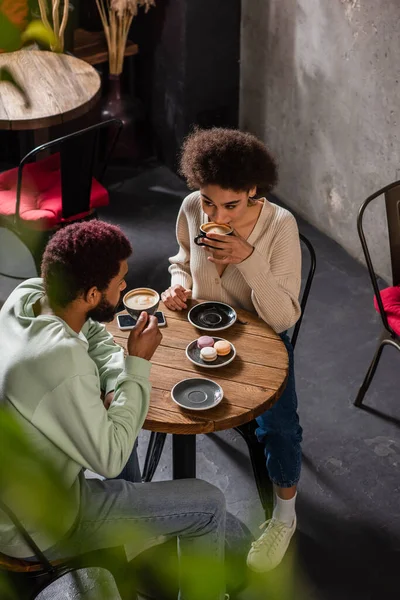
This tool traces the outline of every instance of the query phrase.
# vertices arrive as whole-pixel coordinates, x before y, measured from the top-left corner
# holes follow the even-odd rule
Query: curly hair
[[[180,172],[185,178],[190,189],[197,189],[206,185],[217,185],[224,189],[230,189],[236,191],[247,191],[256,186],[266,193],[272,190],[278,179],[276,162],[263,142],[250,133],[232,129],[218,128],[203,130],[196,130],[185,139],[182,149],[180,161]]]
[[[65,307],[80,295],[88,292],[90,288],[96,286],[99,291],[105,291],[111,280],[119,273],[121,260],[126,260],[132,253],[132,246],[120,228],[98,220],[93,220],[69,225],[55,233],[47,245],[43,256],[41,268],[45,290],[51,306]]]

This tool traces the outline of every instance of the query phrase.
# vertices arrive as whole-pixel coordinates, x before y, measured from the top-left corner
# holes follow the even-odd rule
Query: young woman
[[[190,188],[197,190],[184,199],[177,221],[178,254],[170,259],[171,286],[161,296],[168,309],[179,310],[187,308],[187,299],[191,296],[208,300],[220,301],[256,313],[281,336],[289,355],[289,376],[286,389],[274,407],[258,418],[257,438],[265,447],[266,463],[275,491],[275,506],[272,519],[266,523],[264,532],[252,546],[248,556],[248,566],[254,570],[266,572],[276,567],[282,560],[296,527],[295,501],[297,484],[300,475],[302,430],[299,424],[294,376],[293,351],[286,331],[295,324],[300,315],[298,298],[301,281],[301,254],[298,230],[293,214],[257,195],[258,190],[270,191],[277,182],[277,168],[274,160],[263,143],[251,134],[234,130],[215,128],[210,130],[196,131],[185,140],[181,158],[181,170]],[[200,225],[208,221],[231,225],[235,235],[229,236],[210,233],[204,240],[205,246],[197,246],[193,240],[198,234]]]

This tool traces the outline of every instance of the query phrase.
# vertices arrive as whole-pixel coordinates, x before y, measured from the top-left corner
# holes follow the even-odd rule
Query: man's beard
[[[120,303],[120,299],[117,304],[118,305],[113,305],[107,300],[104,292],[102,292],[101,299],[98,305],[93,309],[89,311],[86,315],[86,319],[90,318],[98,322],[111,322],[114,318]]]

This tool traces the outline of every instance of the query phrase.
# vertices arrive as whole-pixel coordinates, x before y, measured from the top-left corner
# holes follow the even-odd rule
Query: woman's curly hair
[[[131,244],[120,228],[99,220],[93,220],[69,225],[56,232],[47,245],[43,256],[41,268],[46,293],[51,306],[65,307],[80,295],[88,292],[95,285],[99,291],[105,291],[114,277],[119,273],[121,261],[126,260],[132,253]]]
[[[233,129],[217,128],[203,130],[196,130],[187,137],[183,144],[180,161],[180,172],[185,178],[190,189],[197,189],[206,185],[217,185],[224,189],[230,189],[236,191],[247,191],[256,186],[265,193],[271,191],[278,181],[277,165],[266,146],[252,134]]]

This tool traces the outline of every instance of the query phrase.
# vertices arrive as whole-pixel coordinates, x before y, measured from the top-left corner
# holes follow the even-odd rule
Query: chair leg
[[[142,476],[142,482],[151,482],[154,475],[160,460],[166,439],[166,433],[152,432],[150,438],[147,450]]]
[[[359,390],[356,398],[353,404],[357,407],[361,407],[364,397],[371,383],[374,376],[382,354],[383,349],[385,345],[385,340],[381,340],[371,363],[367,372],[364,380]]]
[[[273,487],[267,471],[265,454],[263,445],[257,440],[255,433],[257,426],[257,421],[253,421],[235,428],[241,435],[247,444],[252,465],[255,480],[260,500],[267,519],[271,517],[273,505]]]

